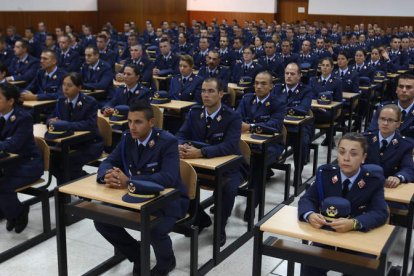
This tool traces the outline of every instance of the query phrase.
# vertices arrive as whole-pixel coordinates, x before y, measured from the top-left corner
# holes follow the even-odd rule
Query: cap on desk
[[[307,113],[307,112],[303,110],[299,107],[291,107],[293,108],[289,108],[286,116],[285,117],[286,120],[298,121],[304,119]]]
[[[125,194],[122,198],[123,202],[134,203],[140,203],[154,198],[159,195],[159,194],[163,189],[164,191],[164,187],[156,183],[151,181],[137,180],[131,180],[128,184],[128,193]]]
[[[323,200],[321,207],[321,213],[324,217],[327,222],[331,222],[339,218],[348,218],[351,212],[351,203],[346,199],[342,197],[328,197]],[[327,226],[323,229],[329,230],[333,230],[331,227]]]
[[[253,81],[251,77],[247,76],[242,76],[239,81],[239,82],[238,86],[241,87],[251,87],[253,85]]]
[[[127,120],[128,117],[129,107],[128,105],[119,105],[114,107],[114,111],[112,115],[110,116],[109,120],[112,121],[122,121]]]
[[[152,46],[149,46],[145,49],[148,51],[157,51],[158,50],[158,46],[150,45]]]
[[[70,123],[66,121],[60,120],[50,123],[49,124],[48,130],[45,134],[45,139],[50,140],[67,137],[72,135],[75,133],[71,130],[69,130]]]
[[[385,79],[386,75],[387,74],[383,71],[380,70],[375,72],[374,80],[381,80]]]
[[[152,98],[151,103],[156,104],[162,104],[166,103],[171,102],[170,96],[169,92],[161,90],[154,93],[154,97]]]
[[[303,70],[309,70],[311,68],[311,64],[306,62],[300,64],[300,69]]]
[[[360,86],[365,87],[370,87],[371,85],[371,79],[368,77],[360,77],[359,82],[359,86],[362,87]]]
[[[252,139],[263,140],[267,139],[268,138],[268,135],[275,135],[277,132],[277,130],[271,127],[267,126],[256,125],[251,128],[252,135],[251,136]],[[267,136],[265,136],[266,134]]]
[[[326,91],[318,94],[317,103],[323,105],[327,105],[331,104],[333,97],[333,91]]]

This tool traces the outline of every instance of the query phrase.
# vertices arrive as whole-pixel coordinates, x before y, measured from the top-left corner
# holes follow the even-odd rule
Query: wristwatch
[[[352,229],[357,231],[362,229],[362,225],[357,219],[353,219],[354,223],[353,227],[354,228]]]

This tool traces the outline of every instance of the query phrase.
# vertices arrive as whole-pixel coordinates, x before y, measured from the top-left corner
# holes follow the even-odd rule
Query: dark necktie
[[[214,71],[209,71],[209,76],[212,77],[214,76]]]
[[[183,84],[186,84],[187,80],[186,78],[183,78],[182,81]]]
[[[381,141],[382,145],[380,149],[381,154],[382,153],[386,150],[388,143],[386,139],[384,139]]]
[[[209,128],[210,129],[212,122],[213,119],[212,118],[208,116],[206,119],[207,120],[206,125],[206,130],[208,133]]]
[[[74,110],[73,105],[73,103],[71,102],[70,101],[68,105],[69,117],[70,122],[72,120],[73,112],[73,108]]]
[[[132,95],[131,90],[127,90],[127,94],[126,92],[127,96],[127,103],[129,106],[130,102],[130,99],[131,101]]]
[[[347,179],[343,181],[342,186],[343,184],[342,191],[342,197],[344,197],[344,199],[347,195],[349,191],[349,184],[351,183],[349,179]]]
[[[405,118],[407,113],[406,110],[404,110],[400,113],[402,114],[401,118],[401,122],[404,122]]]
[[[322,82],[322,86],[325,86],[326,84],[326,80],[323,80]]]
[[[260,108],[263,104],[260,100],[258,103],[258,107]]]
[[[0,117],[0,134],[2,132],[5,125],[5,123],[6,121],[4,117]]]
[[[293,91],[289,89],[288,92],[288,99],[292,96],[293,92]]]
[[[360,72],[360,67],[358,65],[357,70],[357,72]]]
[[[143,152],[145,148],[145,147],[142,143],[138,145],[137,144],[138,159],[138,163],[141,158],[143,154]]]
[[[344,77],[344,72],[342,70],[341,75],[341,77]]]

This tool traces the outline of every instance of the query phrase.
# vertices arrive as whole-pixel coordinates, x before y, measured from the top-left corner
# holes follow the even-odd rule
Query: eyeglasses
[[[398,122],[398,120],[395,120],[391,118],[380,117],[379,119],[382,123],[386,123],[389,124],[394,122]]]

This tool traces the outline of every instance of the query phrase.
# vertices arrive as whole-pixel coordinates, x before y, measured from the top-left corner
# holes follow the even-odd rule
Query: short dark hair
[[[414,80],[414,75],[410,73],[403,73],[405,74],[401,74],[398,78],[398,82],[400,79],[407,79]]]
[[[129,111],[132,112],[144,112],[145,116],[146,119],[149,120],[153,118],[154,118],[154,114],[153,109],[149,101],[145,100],[138,100],[139,99],[132,101],[132,102],[129,106]]]
[[[100,54],[99,53],[99,51],[96,46],[95,46],[91,44],[89,45],[85,48],[85,50],[90,49],[92,49],[94,55]]]
[[[77,72],[71,72],[64,75],[62,80],[63,80],[68,77],[70,78],[74,85],[78,87],[81,86],[82,86],[83,83],[81,74]]]
[[[14,107],[21,104],[19,91],[17,87],[11,84],[7,83],[0,83],[0,92],[7,100],[14,99],[14,102],[13,107]]]
[[[348,140],[352,141],[359,142],[363,150],[364,155],[368,150],[368,143],[366,139],[362,134],[354,132],[349,132],[351,133],[347,133],[341,137],[338,143],[338,147],[342,140]]]
[[[217,88],[218,92],[223,91],[224,88],[222,82],[221,83],[220,79],[213,77],[208,77],[210,78],[206,78],[203,82],[203,83],[206,82],[216,82],[217,86]]]
[[[51,55],[52,55],[53,59],[56,59],[54,60],[58,61],[58,57],[56,52],[52,50],[48,49],[46,49],[41,52],[43,53],[47,53]]]
[[[139,67],[135,64],[131,63],[129,65],[128,63],[125,67],[125,68],[128,67],[132,69],[133,69],[134,73],[139,76],[141,75]]]

